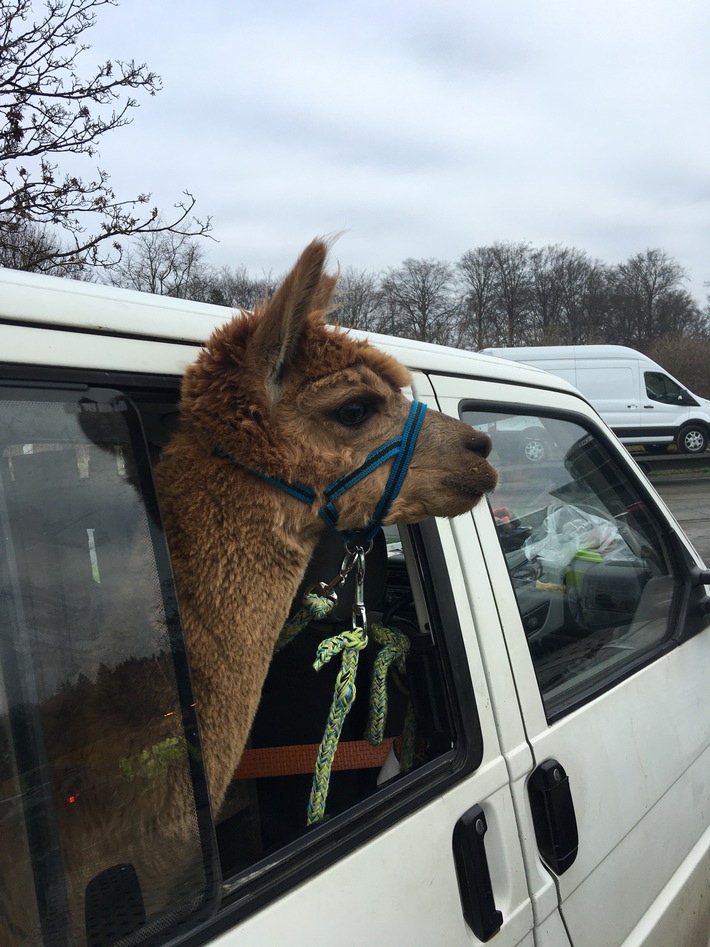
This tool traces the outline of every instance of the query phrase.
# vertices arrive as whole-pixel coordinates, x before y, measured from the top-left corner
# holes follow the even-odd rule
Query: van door
[[[556,885],[561,913],[573,947],[680,944],[705,947],[710,923],[707,886],[710,875],[710,740],[706,670],[710,656],[707,602],[694,559],[669,522],[649,484],[636,471],[622,448],[597,427],[586,405],[561,393],[530,391],[530,410],[519,407],[526,399],[521,387],[433,376],[442,409],[479,427],[491,417],[522,417],[545,428],[550,449],[544,461],[531,465],[519,454],[499,458],[494,446],[492,461],[499,466],[500,484],[487,504],[453,523],[462,563],[473,584],[479,568],[470,552],[474,528],[486,558],[532,758],[517,809],[532,893],[537,868],[543,864]],[[497,702],[497,675],[488,667],[492,701]]]
[[[644,429],[648,436],[658,436],[661,442],[670,443],[676,436],[683,425],[690,417],[690,405],[697,407],[697,403],[688,392],[665,373],[657,370],[644,370],[642,385],[642,409]]]
[[[96,387],[87,387],[82,370],[3,369],[8,384],[0,384],[0,592],[4,623],[0,644],[0,942],[3,947],[56,947],[61,944],[178,945],[342,944],[472,945],[492,940],[503,947],[534,947],[533,916],[511,788],[530,769],[531,759],[509,672],[498,687],[502,704],[514,710],[508,719],[496,721],[451,525],[444,520],[402,530],[398,542],[383,543],[368,556],[365,585],[372,640],[361,656],[356,701],[344,725],[332,773],[325,817],[309,828],[306,818],[313,767],[334,692],[337,658],[315,673],[313,663],[320,641],[348,629],[352,611],[326,627],[316,621],[274,656],[248,747],[214,824],[209,811],[185,650],[150,467],[174,420],[175,379],[92,372]],[[387,715],[378,692],[379,737],[369,740],[371,673],[384,649],[373,626],[396,629],[400,664],[387,674]],[[550,877],[541,884],[545,947],[569,947]],[[156,799],[157,813],[148,831],[131,804],[133,797]],[[344,560],[338,543],[334,562],[312,579],[330,581]],[[434,398],[426,376],[417,377],[414,394],[431,404]],[[495,634],[496,660],[508,664],[502,636]],[[179,790],[190,784],[195,792],[191,810]],[[499,727],[515,754],[502,754]],[[491,590],[483,581],[479,595],[491,604]]]

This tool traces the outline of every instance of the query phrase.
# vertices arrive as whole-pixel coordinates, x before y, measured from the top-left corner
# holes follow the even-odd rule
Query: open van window
[[[0,515],[5,550],[0,567],[0,590],[8,631],[0,640],[0,797],[4,843],[0,852],[0,941],[10,947],[26,944],[13,926],[18,910],[35,943],[109,944],[157,944],[214,912],[220,897],[231,909],[231,922],[282,892],[479,766],[482,740],[451,588],[433,524],[379,535],[367,562],[365,590],[371,642],[360,658],[357,699],[347,719],[331,777],[325,821],[314,830],[306,822],[316,754],[330,709],[339,660],[313,671],[318,643],[351,627],[352,582],[341,591],[338,610],[327,620],[307,627],[274,658],[247,749],[215,824],[210,816],[195,713],[174,588],[150,469],[176,422],[176,383],[160,378],[142,388],[116,374],[113,389],[68,383],[72,373],[59,371],[66,384],[19,382],[0,389]],[[303,585],[332,580],[343,562],[343,544],[326,537],[317,551]],[[150,833],[134,823],[129,796],[133,791],[161,802]],[[189,812],[172,800],[175,787],[192,786]],[[179,884],[166,882],[165,862],[186,865]],[[391,655],[376,694],[371,680],[386,651]]]
[[[546,460],[531,467],[521,456],[499,451],[495,431],[491,435],[500,478],[497,490],[488,498],[505,558],[548,719],[557,718],[664,650],[669,638],[681,585],[674,575],[673,556],[662,525],[646,504],[637,487],[603,443],[577,423],[562,418],[520,415],[520,427],[541,426],[549,448]],[[462,417],[475,426],[486,424],[500,415],[464,407]]]

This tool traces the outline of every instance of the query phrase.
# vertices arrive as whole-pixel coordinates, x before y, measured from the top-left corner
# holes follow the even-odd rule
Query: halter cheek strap
[[[413,401],[402,435],[381,445],[368,455],[362,465],[351,473],[333,482],[326,487],[323,494],[325,502],[319,511],[320,517],[347,543],[366,548],[377,533],[400,491],[407,473],[426,411],[426,405],[420,402]],[[338,530],[338,513],[334,502],[349,489],[393,457],[394,461],[386,486],[368,525],[358,530]],[[311,487],[297,482],[290,482],[269,476],[244,465],[236,458],[217,446],[213,452],[218,457],[231,461],[298,500],[310,505],[316,500],[317,494]]]

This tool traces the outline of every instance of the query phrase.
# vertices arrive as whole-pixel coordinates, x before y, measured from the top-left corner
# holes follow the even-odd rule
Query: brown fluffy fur
[[[402,432],[410,405],[400,390],[410,382],[409,372],[394,359],[340,330],[325,327],[336,279],[324,273],[327,246],[314,240],[270,302],[216,330],[184,378],[180,407],[181,429],[167,447],[155,475],[170,550],[193,679],[213,812],[217,814],[248,736],[276,640],[323,526],[317,507],[300,503],[242,468],[213,455],[217,444],[249,467],[286,480],[304,482],[318,492],[336,478],[356,468],[373,448]],[[495,474],[486,460],[489,440],[462,422],[428,411],[405,483],[386,521],[412,523],[430,515],[455,516],[468,510],[495,485]],[[110,839],[125,832],[139,839],[142,827],[166,812],[175,825],[174,844],[159,852],[133,848],[136,867],[144,888],[157,888],[157,903],[181,870],[190,790],[186,782],[175,780],[170,796],[127,788],[125,799],[96,799],[93,828],[102,840],[93,873],[116,862]],[[71,727],[97,726],[127,756],[139,752],[120,713],[109,725],[110,695],[97,680]],[[356,528],[368,523],[390,471],[387,463],[338,500],[341,528]],[[71,812],[62,812],[60,826],[67,865],[91,840],[72,835]],[[346,427],[334,416],[338,408],[352,401],[365,401],[372,409],[365,423]],[[141,701],[140,688],[163,702],[159,675],[141,666],[132,697]],[[86,877],[70,878],[72,908],[79,921]],[[45,718],[66,726],[67,707],[45,708]],[[97,759],[82,761],[89,771],[96,769]]]

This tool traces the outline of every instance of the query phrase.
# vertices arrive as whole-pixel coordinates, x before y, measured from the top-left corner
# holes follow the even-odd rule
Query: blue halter
[[[413,401],[401,436],[382,444],[367,456],[363,464],[353,472],[329,484],[325,489],[323,495],[326,502],[319,510],[319,514],[346,544],[367,548],[380,528],[392,504],[401,490],[424,418],[426,407],[422,402]],[[358,530],[338,530],[338,513],[333,503],[346,491],[392,458],[394,461],[387,483],[369,524]],[[219,447],[215,447],[214,455],[232,462],[302,502],[311,505],[317,498],[316,492],[308,486],[297,482],[289,482],[270,476],[246,466]]]

